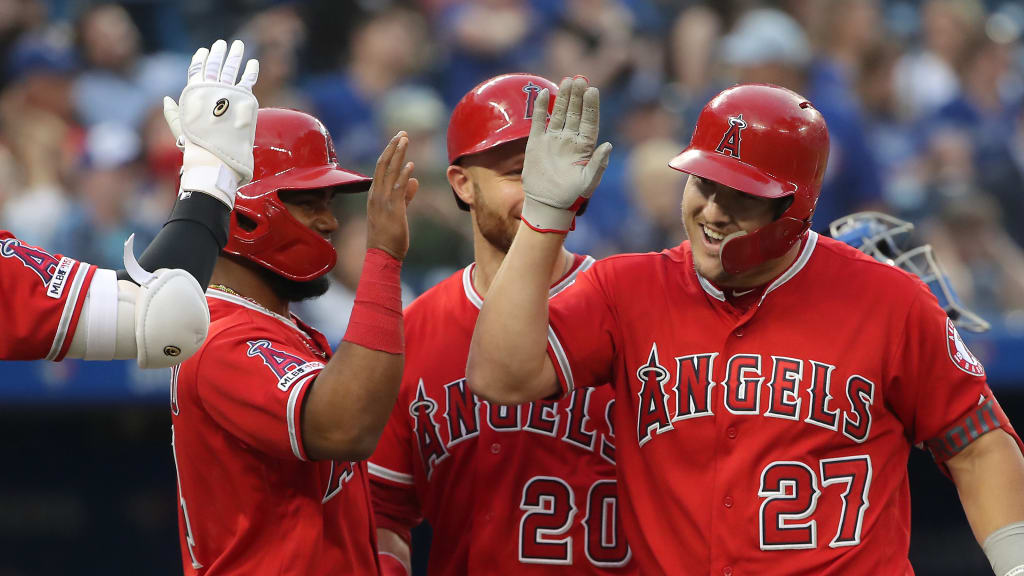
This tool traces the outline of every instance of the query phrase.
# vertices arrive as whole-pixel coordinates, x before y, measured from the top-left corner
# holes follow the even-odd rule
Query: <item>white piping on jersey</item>
[[[713,285],[695,270],[698,280],[705,292],[716,299],[723,302],[725,301],[725,297],[724,293]]]
[[[296,458],[302,461],[306,461],[299,448],[299,442],[296,427],[295,417],[296,405],[302,389],[310,381],[314,379],[321,372],[317,370],[295,384],[290,392],[287,404],[287,421],[290,444],[292,451]]]
[[[399,472],[378,465],[368,461],[368,472],[372,475],[401,484],[410,485],[414,485],[414,479],[413,475]]]
[[[68,335],[68,329],[77,304],[77,300],[81,296],[80,292],[86,276],[91,266],[84,262],[80,262],[75,274],[56,332],[51,348],[46,359],[51,361],[56,359]]]
[[[771,292],[794,277],[807,263],[816,245],[818,234],[810,230],[806,243],[802,250],[800,255],[793,265],[781,276],[770,285],[762,295],[759,304],[763,302],[766,296]]]
[[[214,288],[207,288],[206,293],[207,297],[229,302],[261,313],[268,316],[275,318],[300,334],[307,337],[310,336],[305,332],[299,328],[297,324],[291,319],[264,308],[241,297],[218,290]]]
[[[590,268],[595,262],[594,257],[587,255],[580,263],[577,267],[573,270],[561,281],[549,290],[549,299],[556,295],[573,284],[577,278],[578,274]],[[483,301],[473,285],[473,270],[475,269],[476,263],[475,262],[464,268],[462,276],[462,281],[466,298],[478,309],[482,309]]]
[[[791,266],[764,291],[757,305],[760,305],[769,293],[778,288],[791,279],[804,267],[810,258],[817,243],[818,235],[815,231],[809,231],[808,236],[799,256]],[[725,301],[725,294],[717,288],[695,270],[699,283],[706,293],[712,297],[720,301]]]
[[[575,388],[571,367],[564,349],[550,325],[548,327],[548,342],[555,356],[567,386],[566,395],[571,394]]]

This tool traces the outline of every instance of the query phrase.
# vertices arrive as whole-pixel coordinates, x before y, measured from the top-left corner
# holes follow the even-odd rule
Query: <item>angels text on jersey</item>
[[[603,405],[591,401],[594,390],[590,388],[575,390],[567,402],[543,401],[514,406],[492,404],[479,398],[468,389],[465,377],[442,386],[443,398],[431,398],[421,378],[407,410],[413,422],[413,431],[425,473],[429,479],[437,465],[445,460],[453,447],[466,440],[478,436],[483,425],[496,432],[525,432],[550,436],[578,449],[596,452],[612,465],[615,461],[614,430],[611,417],[614,401],[610,401]],[[603,418],[610,432],[606,433],[593,426],[592,419]]]

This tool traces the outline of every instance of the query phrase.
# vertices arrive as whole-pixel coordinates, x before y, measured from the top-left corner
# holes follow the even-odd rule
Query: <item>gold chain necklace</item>
[[[305,330],[300,328],[296,322],[291,319],[280,315],[267,308],[254,299],[242,295],[233,289],[222,284],[210,284],[209,288],[231,294],[250,302],[276,317],[280,318],[299,330],[305,337],[301,340],[308,350],[320,358],[326,360],[327,354],[316,345],[314,345],[315,341]]]
[[[274,312],[254,299],[244,296],[228,286],[221,284],[210,284],[209,287],[216,290],[231,294],[249,302],[270,313],[276,316],[281,316]]]

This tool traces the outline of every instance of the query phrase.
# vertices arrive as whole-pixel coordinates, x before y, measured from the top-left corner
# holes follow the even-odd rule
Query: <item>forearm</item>
[[[303,407],[303,434],[306,450],[314,459],[359,460],[370,457],[382,432],[396,399],[402,376],[404,353],[400,271],[400,261],[380,250],[372,249],[367,252],[346,334],[335,355],[316,379]]]
[[[221,250],[227,243],[229,231],[229,208],[222,202],[207,194],[197,193],[186,198],[177,200],[170,216],[163,227],[139,258],[139,263],[145,270],[152,271],[162,268],[176,268],[183,269],[195,278],[204,290],[208,285],[213,269]],[[120,270],[117,277],[122,280],[131,280],[125,270]]]
[[[552,271],[558,260],[565,237],[561,234],[540,233],[521,223],[509,252],[490,286],[473,334],[467,368],[468,384],[475,393],[488,400],[505,403],[519,403],[539,399],[557,391],[557,383],[547,354],[548,304],[549,285]]]
[[[410,543],[391,530],[382,528],[377,529],[378,552],[381,557],[381,565],[383,574],[399,573],[399,567],[395,565],[395,561],[401,564],[401,569],[404,569],[404,574],[411,574],[411,550]]]
[[[303,434],[306,451],[314,459],[332,459],[348,461],[363,460],[371,455],[387,421],[397,396],[403,369],[403,356],[370,349],[350,342],[342,342],[335,355],[316,379],[306,399],[303,421]]]
[[[957,487],[964,510],[977,540],[981,544],[996,530],[1011,523],[1024,521],[1024,457],[1013,438],[1001,430],[994,430],[979,438],[946,463]]]

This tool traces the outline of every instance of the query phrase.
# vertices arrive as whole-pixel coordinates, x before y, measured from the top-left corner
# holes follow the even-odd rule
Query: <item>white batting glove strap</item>
[[[223,163],[218,161],[214,155],[200,148],[189,151],[197,154],[208,155],[207,161],[196,160],[196,165],[182,171],[179,192],[179,198],[184,198],[190,193],[196,191],[205,193],[216,198],[226,205],[229,210],[233,209],[235,196],[239,186],[238,175]]]
[[[525,196],[522,218],[531,228],[543,232],[566,233],[571,229],[576,210],[589,198],[600,181],[609,159],[611,144],[605,143],[595,148],[599,127],[599,94],[597,88],[589,87],[584,77],[563,80],[548,123],[546,113],[550,96],[548,90],[543,90],[536,100],[530,135],[527,145],[522,177]]]

